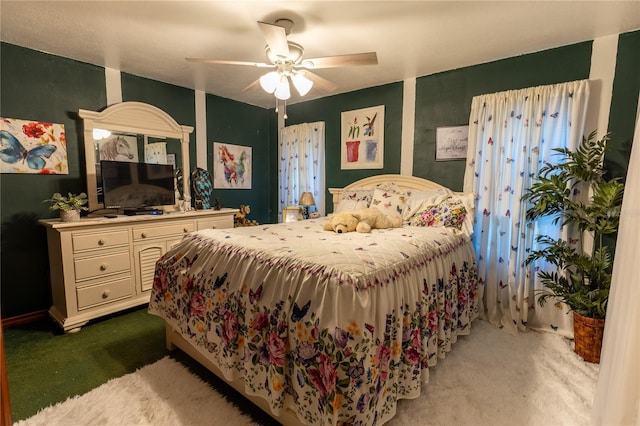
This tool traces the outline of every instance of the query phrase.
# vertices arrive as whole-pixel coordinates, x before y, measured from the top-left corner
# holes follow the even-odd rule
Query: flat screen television
[[[156,207],[175,204],[174,172],[173,165],[154,164],[146,163],[111,161],[102,160],[100,163],[104,202],[105,208],[116,208],[128,210],[140,210],[151,209]]]

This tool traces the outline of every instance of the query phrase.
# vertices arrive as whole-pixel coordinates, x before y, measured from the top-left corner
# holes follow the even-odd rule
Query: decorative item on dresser
[[[250,214],[251,210],[249,205],[240,205],[239,210],[234,217],[234,227],[251,226],[257,226],[258,224],[256,220],[252,220],[245,217]]]
[[[53,305],[48,313],[67,332],[77,331],[91,319],[149,302],[150,290],[152,286],[155,263],[168,249],[181,240],[186,233],[209,228],[232,228],[235,209],[223,209],[216,211],[212,210],[167,214],[159,216],[146,215],[138,216],[118,216],[114,218],[84,218],[78,222],[64,223],[57,219],[39,220],[47,229],[47,233]]]
[[[80,220],[80,212],[84,210],[88,210],[86,206],[88,202],[87,196],[84,192],[77,195],[68,192],[68,196],[63,196],[59,193],[54,193],[52,198],[42,201],[50,203],[49,209],[53,211],[58,210],[60,211],[60,218],[62,222],[74,222]]]

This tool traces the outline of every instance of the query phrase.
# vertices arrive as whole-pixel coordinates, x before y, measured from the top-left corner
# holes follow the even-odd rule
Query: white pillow
[[[373,193],[372,201],[370,206],[378,209],[387,215],[402,215],[407,198],[406,194],[401,194],[376,188]]]
[[[444,195],[452,194],[452,191],[446,188],[442,188],[440,189],[422,191],[413,191],[408,198],[402,214],[403,220],[407,220],[417,212],[422,211],[427,206],[437,204],[438,199]]]
[[[371,201],[373,190],[371,189],[352,189],[343,191],[341,195],[340,200],[362,201],[366,201],[368,207]]]
[[[361,200],[359,201],[347,199],[342,199],[338,204],[335,209],[335,213],[339,213],[341,212],[358,210],[366,208],[370,205],[367,200]]]

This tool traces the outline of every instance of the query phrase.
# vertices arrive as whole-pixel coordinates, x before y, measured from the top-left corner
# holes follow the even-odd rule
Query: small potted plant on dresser
[[[555,271],[539,270],[538,275],[545,288],[537,292],[539,305],[544,305],[548,299],[554,298],[563,302],[573,311],[575,352],[588,362],[599,362],[608,299],[612,275],[613,254],[605,241],[605,236],[615,234],[618,229],[624,189],[624,185],[616,179],[604,179],[603,161],[609,134],[597,141],[595,130],[580,145],[575,152],[565,149],[556,150],[564,159],[556,164],[545,164],[531,188],[524,193],[523,200],[528,201],[527,219],[532,220],[545,216],[555,216],[555,223],[572,226],[578,234],[577,240],[554,239],[546,235],[537,235],[536,240],[543,247],[532,252],[527,259],[528,264],[541,258],[554,267]],[[584,238],[587,234],[593,238],[592,248],[584,250]]]
[[[53,193],[52,198],[42,201],[50,203],[49,209],[53,211],[58,210],[60,211],[60,218],[62,222],[75,222],[80,220],[80,212],[84,210],[88,210],[87,205],[88,201],[86,193],[74,194],[70,193],[66,196],[64,196],[60,193]]]

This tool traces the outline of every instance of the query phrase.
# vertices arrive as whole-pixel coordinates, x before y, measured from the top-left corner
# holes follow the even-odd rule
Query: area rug
[[[251,418],[244,415],[233,405],[199,378],[190,372],[181,364],[167,357],[130,374],[111,380],[83,395],[70,398],[61,403],[45,408],[32,417],[14,424],[16,426],[41,426],[120,425],[194,426],[199,425],[255,425]]]
[[[598,365],[585,363],[573,352],[572,341],[552,333],[528,332],[513,336],[486,322],[478,320],[473,323],[471,335],[460,337],[449,354],[430,370],[430,383],[423,385],[422,394],[418,399],[400,401],[396,415],[387,426],[426,425],[525,425],[536,426],[589,424],[591,408],[598,372]],[[252,420],[179,363],[169,358],[164,359],[120,378],[114,379],[84,395],[44,409],[34,416],[15,425],[21,426],[50,425],[131,425],[178,426],[255,425]],[[265,422],[273,423],[265,413]]]

